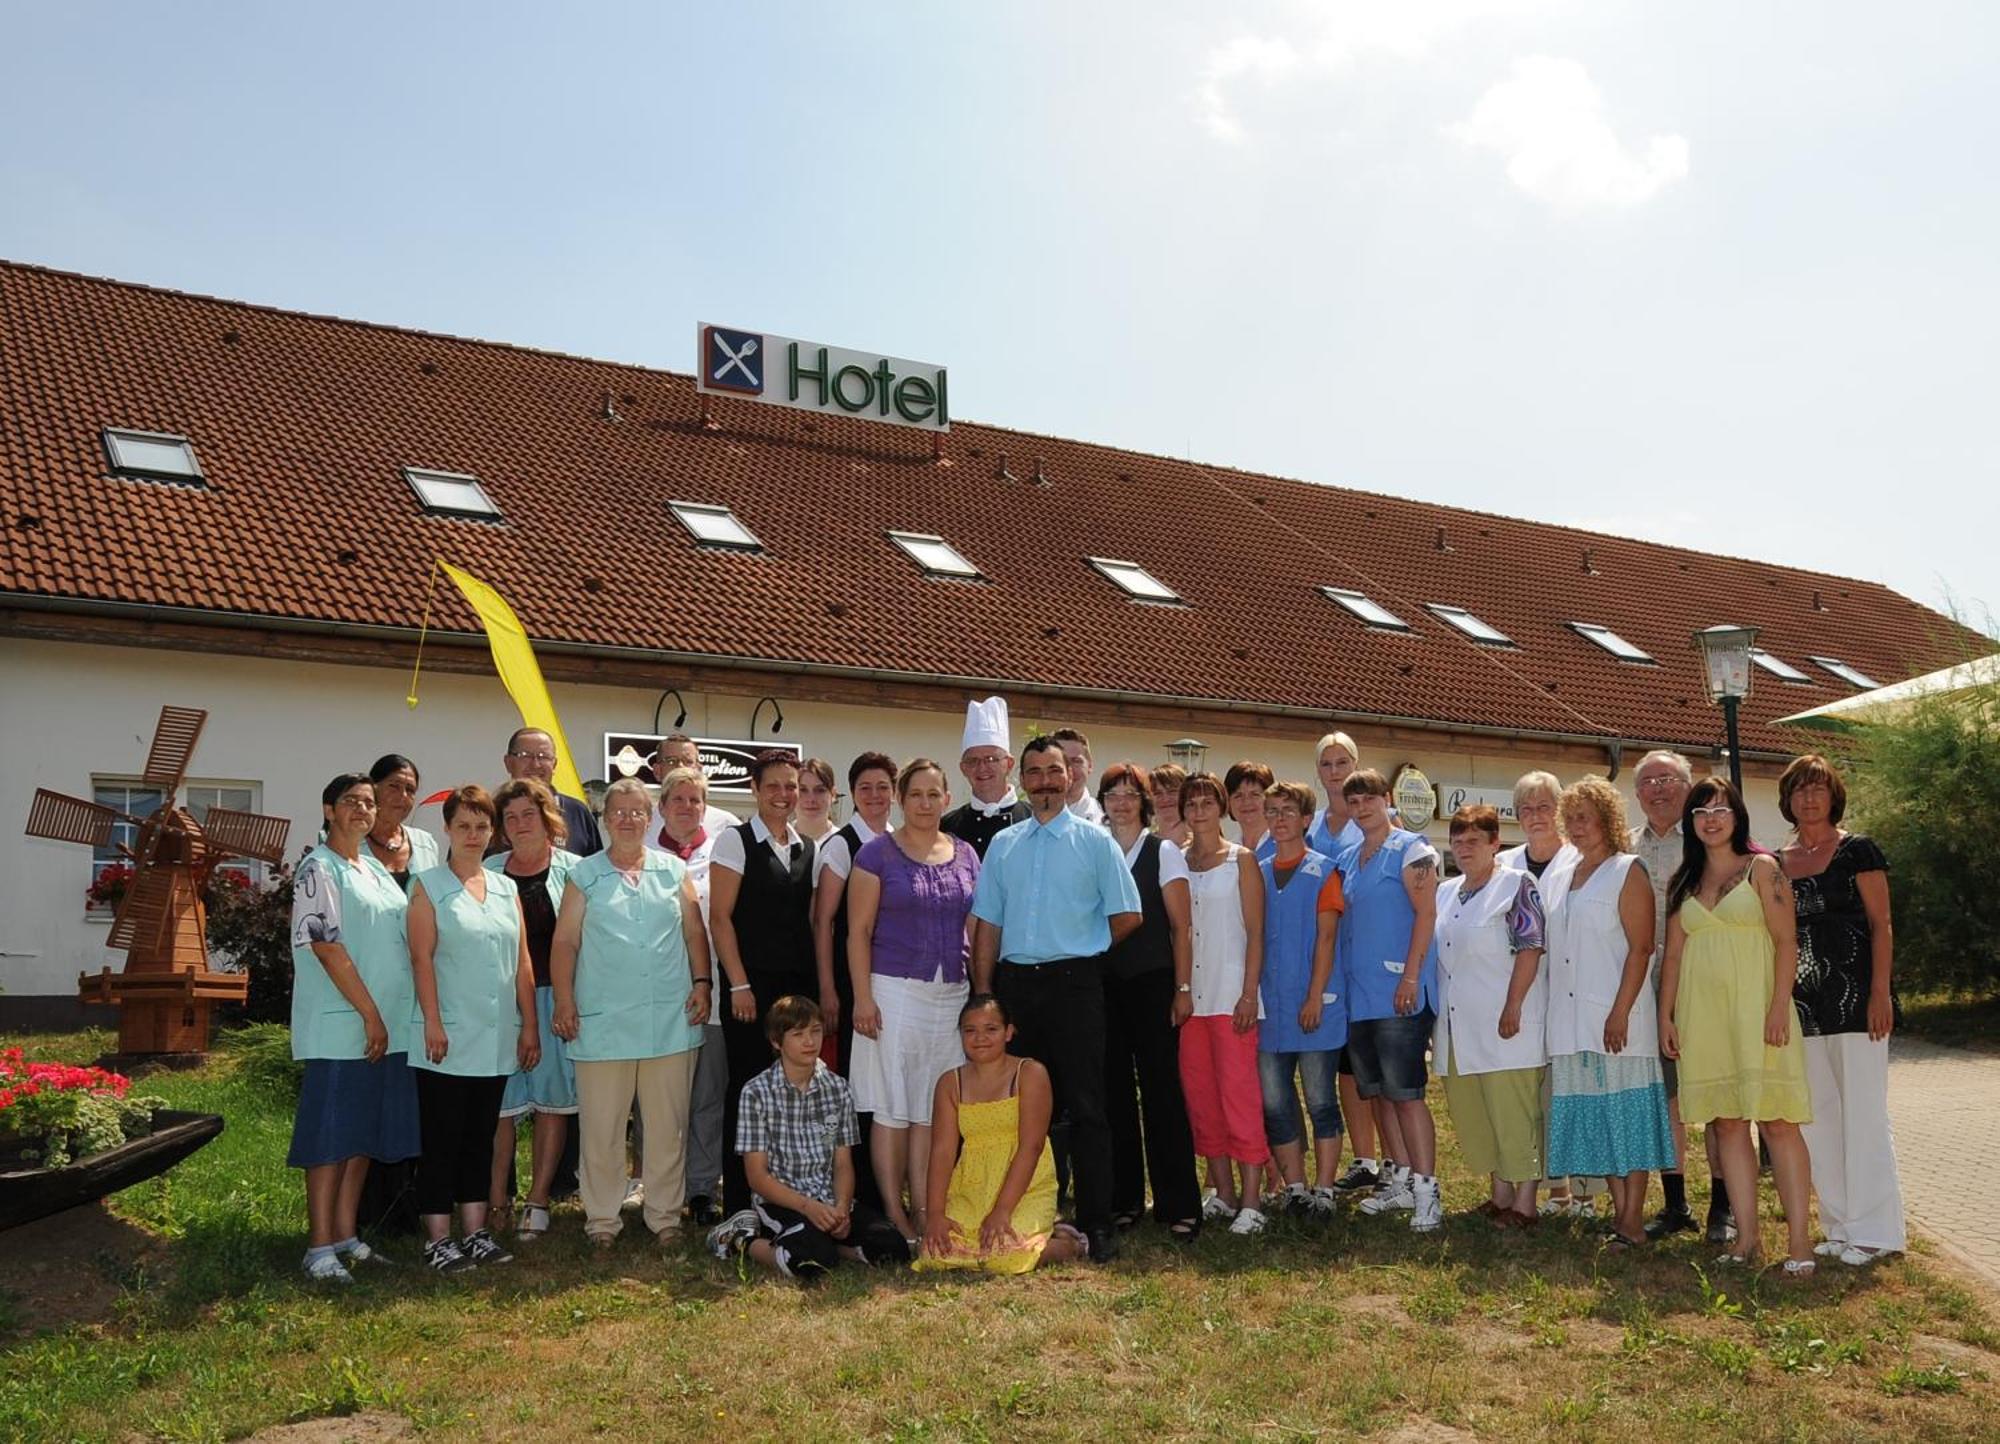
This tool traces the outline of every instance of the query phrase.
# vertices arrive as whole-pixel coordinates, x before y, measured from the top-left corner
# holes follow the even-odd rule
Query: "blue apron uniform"
[[[646,850],[637,887],[627,882],[603,852],[581,860],[570,870],[566,884],[582,893],[586,902],[574,987],[580,1029],[568,1052],[574,1063],[658,1058],[695,1049],[703,1042],[699,1024],[689,1024],[684,1012],[691,989],[690,962],[682,929],[681,887],[686,865],[670,854]]]
[[[493,870],[487,873],[485,902],[478,901],[448,866],[438,865],[415,875],[412,884],[422,887],[434,910],[437,936],[433,960],[440,1016],[449,1044],[445,1059],[434,1064],[425,1057],[422,1006],[413,999],[411,1010],[411,1067],[461,1076],[496,1077],[511,1075],[518,1066],[517,1044],[521,1023],[517,992],[521,924],[517,890],[513,880]]]
[[[1265,895],[1262,969],[1259,988],[1266,1015],[1259,1026],[1259,1051],[1270,1053],[1332,1051],[1346,1044],[1348,1021],[1345,991],[1336,985],[1337,971],[1325,985],[1333,1000],[1324,1003],[1319,1027],[1309,1034],[1299,1027],[1298,1014],[1306,999],[1317,939],[1319,894],[1328,876],[1336,872],[1335,860],[1321,852],[1307,850],[1284,888],[1278,888],[1273,858],[1260,861]]]
[[[387,870],[365,851],[352,864],[321,844],[308,856],[319,859],[326,877],[339,892],[340,938],[390,1032],[389,1053],[407,1051],[407,1020],[413,995],[406,929],[407,898]],[[363,1059],[366,1053],[366,1031],[361,1016],[339,992],[309,945],[293,948],[294,982],[291,1014],[293,1058],[298,1059]]]
[[[1356,1021],[1396,1017],[1393,998],[1403,976],[1416,915],[1404,886],[1403,871],[1409,849],[1428,845],[1420,834],[1393,828],[1378,851],[1362,864],[1359,847],[1347,848],[1338,858],[1347,902],[1338,931],[1335,975],[1346,998],[1348,1019]],[[1417,1012],[1436,1007],[1436,952],[1434,940],[1420,965]]]

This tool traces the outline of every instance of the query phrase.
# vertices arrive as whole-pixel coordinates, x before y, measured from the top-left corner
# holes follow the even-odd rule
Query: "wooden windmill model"
[[[203,888],[216,864],[232,857],[281,862],[289,823],[286,819],[210,807],[203,822],[173,802],[208,714],[202,709],[164,706],[143,772],[144,784],[161,790],[162,807],[143,820],[103,805],[43,789],[37,789],[26,829],[28,836],[104,847],[121,821],[138,829],[133,846],[118,846],[132,861],[134,875],[111,925],[107,946],[128,952],[124,971],[79,974],[80,998],[119,1007],[119,1052],[126,1054],[201,1052],[209,1046],[215,1004],[245,1000],[248,974],[213,972],[208,965]]]

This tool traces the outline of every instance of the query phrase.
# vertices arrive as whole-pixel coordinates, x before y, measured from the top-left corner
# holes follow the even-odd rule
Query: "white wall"
[[[161,704],[204,706],[211,714],[188,774],[196,780],[260,783],[263,811],[293,819],[288,849],[295,858],[317,833],[320,788],[336,772],[364,769],[383,752],[401,752],[418,762],[427,792],[471,780],[494,786],[505,777],[499,754],[519,717],[496,677],[425,676],[417,709],[407,708],[408,672],[189,653],[0,639],[0,732],[10,755],[0,773],[0,989],[13,996],[72,995],[77,975],[122,960],[104,946],[106,923],[84,915],[89,856],[81,846],[26,838],[20,831],[38,785],[88,798],[94,776],[138,774]],[[812,703],[802,688],[778,694],[786,717],[780,738],[826,758],[841,772],[856,753],[874,748],[903,761],[924,753],[950,763],[958,752],[962,715]],[[650,731],[657,693],[637,689],[556,685],[552,691],[583,777],[599,774],[604,731]],[[1387,748],[1373,744],[1366,729],[1352,728],[1368,765],[1388,772],[1414,762],[1436,783],[1507,787],[1531,762],[1449,749]],[[1313,782],[1313,732],[1303,731],[1297,742],[1275,751],[1265,740],[1205,732],[1210,767],[1219,773],[1240,757],[1262,757],[1282,777]],[[1097,766],[1127,759],[1155,765],[1178,732],[1088,724]],[[687,693],[687,731],[697,736],[744,738],[754,699]],[[1775,842],[1782,831],[1771,782],[1752,781],[1750,799],[1760,840]],[[1017,738],[1031,721],[1054,727],[1069,719],[1049,709],[1019,704],[1013,717]],[[1633,751],[1618,781],[1630,795]],[[1572,764],[1549,767],[1567,780],[1583,771]],[[417,819],[437,828],[435,808],[421,810]],[[675,707],[670,699],[661,726],[670,731]],[[759,730],[769,736],[768,707]]]

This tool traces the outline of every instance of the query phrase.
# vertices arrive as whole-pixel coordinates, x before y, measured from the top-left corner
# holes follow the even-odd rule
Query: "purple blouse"
[[[872,972],[917,981],[965,982],[967,975],[966,925],[980,868],[977,852],[963,839],[954,839],[954,855],[949,863],[928,864],[912,861],[888,832],[866,842],[852,864],[878,878],[881,892],[872,938]]]

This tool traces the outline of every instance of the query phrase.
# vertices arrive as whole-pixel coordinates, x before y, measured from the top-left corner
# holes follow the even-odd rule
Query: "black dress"
[[[1797,922],[1798,962],[1794,991],[1803,1037],[1868,1032],[1867,1010],[1873,975],[1871,931],[1857,881],[1863,872],[1888,872],[1888,862],[1879,847],[1863,834],[1843,835],[1823,871],[1815,876],[1792,879]],[[1897,1025],[1902,1019],[1891,985]]]

